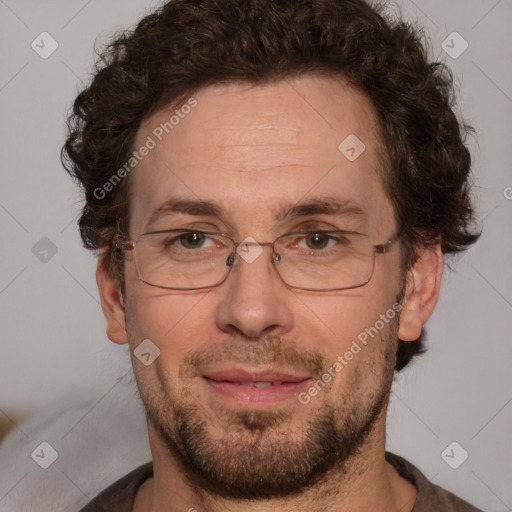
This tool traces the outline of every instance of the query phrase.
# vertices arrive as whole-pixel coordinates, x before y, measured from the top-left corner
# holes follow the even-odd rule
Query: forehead
[[[278,216],[283,205],[295,203],[309,195],[316,197],[327,196],[356,204],[371,217],[371,211],[381,209],[381,216],[389,207],[379,176],[380,161],[376,119],[371,103],[365,96],[340,80],[318,77],[304,77],[262,85],[236,83],[217,85],[199,90],[188,102],[189,107],[168,106],[142,122],[136,138],[135,147],[142,147],[150,138],[155,144],[131,175],[131,227],[139,234],[154,210],[167,200],[174,198],[221,202],[224,213],[232,218],[250,219],[253,225],[267,223],[272,216]]]

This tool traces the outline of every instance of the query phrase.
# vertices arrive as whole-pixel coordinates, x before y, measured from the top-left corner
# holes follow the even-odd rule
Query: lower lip
[[[309,378],[299,382],[287,382],[274,386],[270,386],[261,388],[245,386],[225,381],[216,381],[205,377],[204,380],[211,390],[217,394],[227,399],[235,405],[250,406],[250,407],[267,406],[295,397],[305,388],[313,381]]]

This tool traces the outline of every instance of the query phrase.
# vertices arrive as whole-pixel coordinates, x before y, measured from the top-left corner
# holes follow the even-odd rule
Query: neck
[[[372,512],[411,512],[418,492],[414,485],[400,477],[394,468],[385,461],[385,409],[374,425],[373,431],[359,452],[342,468],[334,468],[317,484],[298,495],[286,498],[256,501],[237,501],[218,497],[202,489],[195,483],[182,463],[167,448],[156,430],[149,423],[149,436],[153,459],[154,477],[146,482],[138,491],[134,508],[134,512],[158,512],[164,510],[173,511],[222,512],[230,511],[245,512],[304,512],[338,512],[344,510]]]

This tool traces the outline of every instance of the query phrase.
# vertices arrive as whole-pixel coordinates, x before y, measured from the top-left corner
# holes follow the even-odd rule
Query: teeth
[[[282,382],[276,382],[260,381],[256,382],[252,381],[247,381],[249,382],[233,382],[233,384],[241,385],[243,387],[251,387],[264,388],[273,386],[277,386],[282,384]]]
[[[272,386],[272,383],[270,382],[255,382],[254,385],[255,387],[260,388],[264,388]]]

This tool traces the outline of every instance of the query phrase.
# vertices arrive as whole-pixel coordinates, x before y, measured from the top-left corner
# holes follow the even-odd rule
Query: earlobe
[[[443,263],[441,247],[437,245],[421,250],[414,265],[408,272],[403,306],[400,317],[400,324],[398,336],[402,341],[415,341],[420,337],[422,328],[432,313],[438,300],[443,267]]]
[[[107,324],[106,329],[106,333],[109,339],[114,342],[120,344],[127,343],[127,338],[125,316],[124,306],[125,306],[119,283],[108,273],[103,264],[103,252],[101,252],[98,259],[96,274],[96,279],[100,296],[101,305]]]

